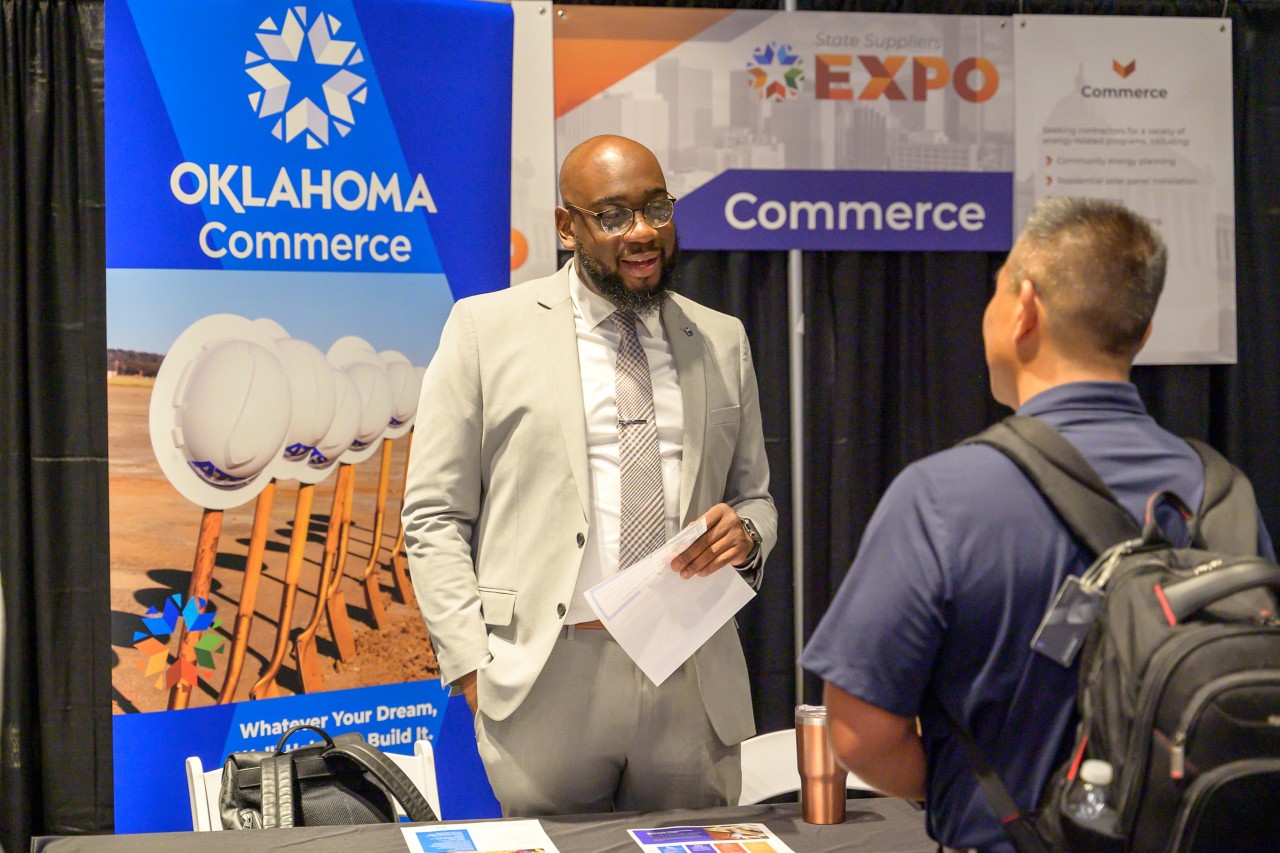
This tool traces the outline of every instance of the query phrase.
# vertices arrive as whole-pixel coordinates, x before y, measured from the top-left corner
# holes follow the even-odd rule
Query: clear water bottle
[[[1114,823],[1114,812],[1110,807],[1110,786],[1113,780],[1113,769],[1111,764],[1103,760],[1091,759],[1083,762],[1080,768],[1075,782],[1067,793],[1066,809],[1073,818],[1082,824]]]

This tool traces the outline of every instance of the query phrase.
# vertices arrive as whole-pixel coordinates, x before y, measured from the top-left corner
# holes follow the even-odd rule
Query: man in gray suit
[[[595,619],[583,593],[703,516],[708,530],[672,564],[684,578],[735,568],[757,588],[777,531],[749,342],[739,321],[668,291],[677,247],[673,202],[656,156],[632,139],[602,135],[578,145],[562,163],[556,230],[574,258],[553,276],[456,303],[424,380],[404,503],[405,537],[414,586],[445,680],[464,693],[474,714],[481,758],[505,815],[535,815],[736,804],[741,782],[738,744],[754,733],[747,671],[732,619],[659,687],[653,685]]]

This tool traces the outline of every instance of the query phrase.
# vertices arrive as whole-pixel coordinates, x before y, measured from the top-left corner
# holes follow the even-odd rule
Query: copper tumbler
[[[801,779],[800,801],[803,821],[813,824],[836,824],[845,821],[847,772],[837,764],[828,739],[828,720],[825,706],[799,705],[795,710],[798,771]]]

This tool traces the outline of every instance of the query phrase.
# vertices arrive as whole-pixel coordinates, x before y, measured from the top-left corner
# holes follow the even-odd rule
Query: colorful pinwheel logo
[[[286,11],[280,23],[270,17],[264,19],[255,35],[261,51],[249,50],[245,56],[246,72],[257,86],[248,98],[257,117],[272,121],[272,135],[287,143],[302,135],[308,149],[320,149],[330,144],[330,129],[345,137],[356,123],[352,102],[364,104],[368,95],[367,78],[348,69],[364,62],[364,56],[354,40],[340,40],[335,37],[343,23],[331,14],[322,13],[309,20],[309,10],[304,6],[295,6]]]
[[[750,85],[761,99],[782,101],[796,96],[804,79],[803,60],[792,52],[791,45],[771,42],[763,48],[758,48],[753,51],[753,60],[747,63]]]
[[[159,674],[156,684],[157,689],[169,689],[180,683],[194,687],[201,676],[207,680],[215,670],[214,654],[223,651],[225,640],[217,631],[223,622],[213,613],[205,613],[208,601],[202,598],[188,599],[184,605],[180,594],[175,594],[165,601],[163,613],[152,606],[140,619],[145,631],[135,631],[133,645],[144,657],[139,667],[147,678]],[[168,641],[182,624],[194,638],[187,651],[170,664]]]

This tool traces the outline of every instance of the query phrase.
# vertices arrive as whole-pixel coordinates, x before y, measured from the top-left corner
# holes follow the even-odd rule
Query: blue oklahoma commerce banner
[[[399,509],[421,378],[454,299],[508,284],[512,12],[505,4],[451,0],[115,0],[106,8],[107,323],[113,626],[113,705],[117,832],[187,829],[191,824],[184,765],[191,757],[216,770],[230,750],[273,748],[290,725],[307,722],[333,734],[356,730],[385,751],[413,754],[416,740],[434,745],[444,816],[473,817],[498,813],[480,767],[465,705],[445,695],[405,567]]]

